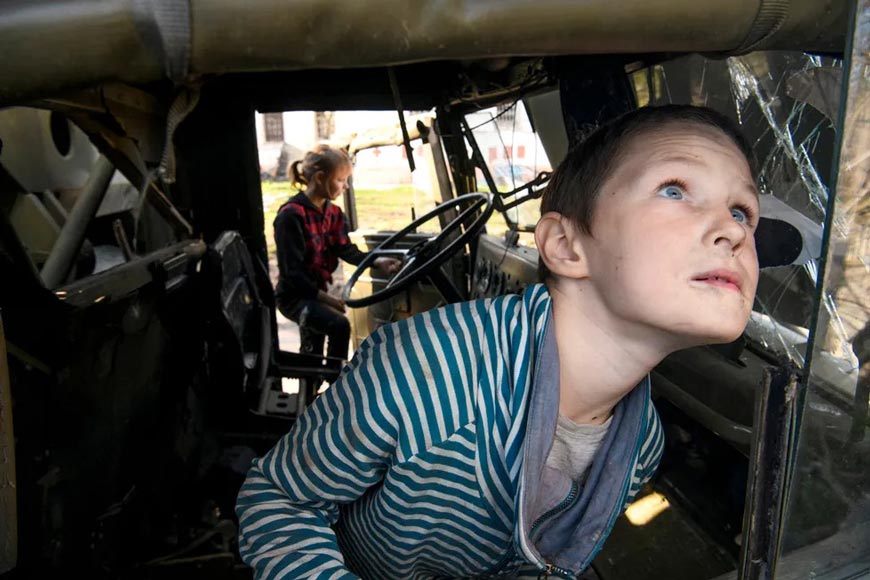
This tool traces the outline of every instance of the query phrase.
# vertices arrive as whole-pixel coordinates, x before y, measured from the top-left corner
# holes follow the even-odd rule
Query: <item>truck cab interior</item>
[[[652,372],[654,399],[667,433],[660,471],[621,519],[585,578],[858,578],[870,573],[870,445],[868,441],[868,330],[866,180],[870,82],[866,79],[869,3],[862,0],[622,3],[602,2],[302,2],[285,0],[103,3],[57,0],[35,4],[13,0],[0,11],[0,205],[0,577],[19,580],[79,571],[95,578],[250,578],[238,556],[233,505],[251,459],[269,450],[316,394],[317,387],[338,377],[344,361],[281,349],[269,263],[255,115],[288,111],[395,111],[396,128],[387,139],[346,143],[352,156],[377,144],[426,148],[433,210],[409,217],[405,228],[359,230],[354,239],[373,255],[401,255],[407,266],[392,279],[366,264],[348,272],[344,290],[355,346],[378,326],[452,302],[516,293],[538,282],[537,252],[529,240],[551,171],[579,139],[603,122],[639,107],[678,103],[710,106],[739,122],[759,158],[762,205],[795,226],[776,235],[795,249],[792,264],[762,270],[753,316],[743,336],[731,344],[678,351]],[[495,163],[483,141],[511,139],[516,117],[526,118],[546,162],[527,168],[510,156]],[[352,225],[362,220],[353,187],[341,202]],[[301,381],[294,397],[281,390],[287,378]]]

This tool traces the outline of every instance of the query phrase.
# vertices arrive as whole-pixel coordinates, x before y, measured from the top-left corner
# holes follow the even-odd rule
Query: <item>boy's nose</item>
[[[744,246],[749,235],[747,226],[738,222],[731,213],[731,208],[727,208],[724,212],[717,212],[716,220],[714,226],[711,231],[714,245],[718,247],[726,247],[729,251],[734,251]]]

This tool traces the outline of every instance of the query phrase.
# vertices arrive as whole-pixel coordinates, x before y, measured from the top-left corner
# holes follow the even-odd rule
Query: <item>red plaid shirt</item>
[[[285,203],[278,211],[274,224],[275,237],[278,257],[279,277],[276,298],[282,302],[316,297],[318,290],[326,290],[328,283],[332,282],[332,272],[337,268],[339,258],[353,264],[359,264],[365,256],[350,240],[345,216],[339,207],[328,201],[319,209],[301,192]]]

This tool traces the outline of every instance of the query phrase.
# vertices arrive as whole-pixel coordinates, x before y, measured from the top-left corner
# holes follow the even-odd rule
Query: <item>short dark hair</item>
[[[754,181],[757,174],[755,158],[751,147],[737,124],[725,115],[709,108],[686,105],[664,105],[633,110],[595,129],[568,151],[565,158],[552,175],[542,197],[541,214],[554,211],[570,219],[580,231],[592,236],[592,225],[597,198],[603,183],[613,171],[630,141],[642,133],[656,130],[671,124],[692,124],[717,129],[730,139],[747,159]],[[542,281],[547,279],[550,273],[543,261],[539,259],[539,277]]]

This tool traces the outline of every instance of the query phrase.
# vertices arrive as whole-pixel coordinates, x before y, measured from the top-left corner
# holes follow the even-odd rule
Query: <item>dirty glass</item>
[[[762,269],[751,321],[741,342],[722,355],[744,368],[729,374],[720,386],[714,376],[695,386],[690,379],[677,385],[684,410],[746,454],[752,423],[752,405],[763,367],[790,361],[809,374],[809,384],[802,393],[805,411],[796,440],[800,441],[782,539],[779,578],[837,577],[866,570],[870,557],[870,442],[866,439],[868,384],[860,361],[870,357],[870,208],[865,200],[870,142],[870,77],[865,73],[852,81],[852,106],[846,125],[836,209],[830,220],[831,239],[823,294],[818,293],[823,233],[839,136],[836,127],[841,106],[842,61],[836,59],[800,53],[760,52],[725,59],[709,59],[695,55],[644,68],[629,75],[638,106],[683,103],[709,106],[737,120],[756,153],[763,215],[785,220],[797,228],[803,237],[803,251],[791,265]],[[737,517],[725,526],[739,546],[743,532]],[[811,358],[806,351],[817,311],[818,324]],[[678,365],[665,360],[664,371],[679,378]],[[742,512],[742,504],[734,502],[733,508]]]
[[[466,121],[496,187],[496,191],[503,194],[513,192],[534,179],[542,172],[551,172],[551,165],[540,139],[531,122],[525,106],[520,100],[480,110],[466,116]],[[506,211],[505,217],[510,223],[527,229],[533,228],[539,217],[539,205],[532,198]],[[488,186],[482,171],[478,168],[476,178],[479,191],[488,191]],[[506,202],[515,201],[527,196],[527,192],[523,191],[514,196],[505,196]]]
[[[870,4],[860,1],[848,67],[841,70],[815,70],[810,86],[804,86],[810,99],[826,109],[839,106],[842,119],[835,193],[825,253],[826,259],[819,312],[814,331],[806,392],[806,403],[799,433],[799,446],[789,493],[789,501],[777,578],[855,578],[870,575],[870,440],[868,436],[868,362],[870,358],[870,208],[867,183],[870,172]],[[842,74],[848,75],[847,95],[842,95]],[[848,359],[854,364],[846,370],[841,364]]]
[[[782,537],[782,556],[777,573],[777,578],[852,577],[870,570],[870,446],[866,440],[868,384],[861,362],[870,355],[869,295],[870,220],[866,203],[870,108],[866,62],[858,63],[852,80],[839,167],[836,208],[830,220],[830,243],[827,253],[828,267],[820,300],[813,289],[818,283],[822,227],[829,202],[833,155],[839,136],[834,129],[841,103],[842,63],[837,60],[800,54],[758,53],[720,61],[691,57],[681,67],[673,62],[640,71],[632,76],[639,103],[685,102],[710,106],[737,118],[758,155],[759,179],[765,211],[798,226],[804,238],[805,250],[794,265],[762,270],[753,316],[745,335],[750,347],[772,355],[768,362],[775,364],[787,358],[802,367],[807,364],[807,347],[815,307],[819,313],[804,399],[803,419],[796,437],[799,445]]]
[[[724,113],[738,122],[755,150],[763,214],[787,220],[799,228],[804,239],[804,250],[793,265],[763,269],[747,337],[756,347],[803,365],[813,303],[823,222],[834,139],[832,117],[837,111],[827,92],[839,76],[840,64],[834,60],[800,53],[757,52],[745,56],[716,60],[693,56],[643,69],[632,74],[632,82],[639,105],[681,103],[707,106]],[[845,352],[841,359],[831,362],[841,370],[854,373],[854,359]]]

